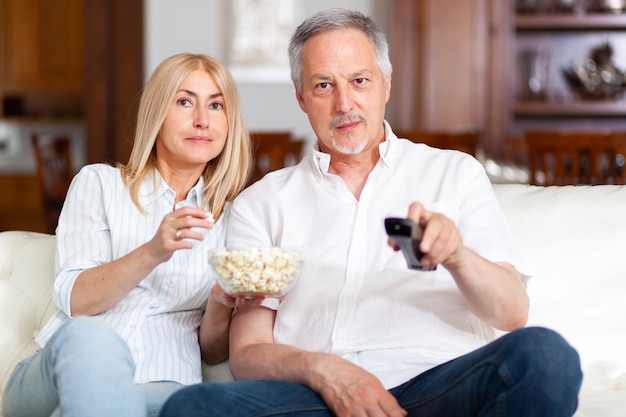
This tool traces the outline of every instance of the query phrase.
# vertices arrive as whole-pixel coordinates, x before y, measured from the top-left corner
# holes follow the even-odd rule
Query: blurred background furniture
[[[624,152],[626,152],[626,139],[624,134],[601,131],[549,131],[531,130],[524,133],[528,152],[528,162],[529,184],[534,185],[583,185],[624,184]]]
[[[417,143],[423,143],[436,148],[458,150],[469,154],[476,157],[480,138],[480,133],[476,131],[458,132],[426,131],[399,131],[393,130],[398,138],[405,138]]]
[[[257,131],[255,132],[250,132],[252,144],[253,162],[253,169],[247,185],[251,184],[263,177],[267,173],[288,166],[294,165],[298,163],[302,156],[304,141],[294,138],[291,132],[287,131]]]
[[[48,134],[32,134],[32,140],[37,170],[37,177],[41,188],[43,200],[43,207],[46,223],[47,233],[54,234],[57,224],[59,215],[65,199],[66,194],[73,176],[71,148],[70,138],[66,136],[59,136]]]
[[[612,169],[613,177],[613,184],[626,184],[626,132],[623,131],[611,132],[612,156],[611,162],[613,163]]]

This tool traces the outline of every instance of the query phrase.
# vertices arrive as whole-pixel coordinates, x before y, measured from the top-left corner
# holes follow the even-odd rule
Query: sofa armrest
[[[11,373],[16,364],[39,348],[34,339],[42,327],[54,313],[54,307],[51,296],[54,277],[55,236],[46,234],[17,231],[0,232],[0,398]]]

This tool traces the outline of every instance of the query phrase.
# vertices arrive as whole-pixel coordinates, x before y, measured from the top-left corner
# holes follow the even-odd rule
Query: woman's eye
[[[186,107],[191,106],[192,104],[190,100],[186,98],[182,98],[177,100],[178,104],[183,106]]]
[[[214,110],[219,110],[223,109],[224,106],[223,103],[217,102],[210,104],[210,108]]]

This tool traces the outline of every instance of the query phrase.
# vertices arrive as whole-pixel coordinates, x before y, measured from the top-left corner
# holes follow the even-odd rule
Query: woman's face
[[[157,158],[160,164],[166,164],[172,169],[204,168],[207,162],[218,156],[224,148],[228,132],[228,122],[225,111],[224,97],[211,76],[205,70],[195,70],[187,76],[178,88],[159,133],[156,142]]]

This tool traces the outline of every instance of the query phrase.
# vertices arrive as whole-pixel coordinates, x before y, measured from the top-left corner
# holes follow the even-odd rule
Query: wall
[[[226,63],[228,35],[226,31],[230,0],[144,0],[145,14],[145,63],[146,79],[162,59],[180,52],[191,52],[208,54]],[[312,143],[314,139],[305,114],[301,111],[296,101],[292,84],[288,76],[288,70],[266,76],[231,68],[238,85],[249,130],[290,130]],[[317,0],[313,2],[306,0],[295,0],[297,7],[297,23],[314,13],[327,8],[338,7],[358,10],[372,17],[381,27],[385,28],[387,0]]]

